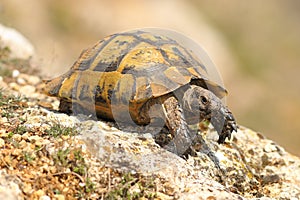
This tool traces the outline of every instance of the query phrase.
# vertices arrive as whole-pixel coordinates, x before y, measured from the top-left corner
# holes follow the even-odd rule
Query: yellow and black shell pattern
[[[219,97],[225,96],[227,90],[210,80],[205,67],[193,52],[184,47],[174,40],[166,36],[140,30],[134,31],[119,33],[109,36],[98,42],[93,46],[83,51],[78,59],[68,72],[52,80],[46,81],[45,90],[48,95],[58,97],[66,102],[76,103],[89,110],[93,110],[101,117],[114,120],[113,108],[122,116],[122,112],[129,112],[132,118],[136,123],[143,124],[144,122],[139,119],[139,115],[141,108],[147,101],[167,95],[181,87],[188,84],[195,84],[209,89]]]

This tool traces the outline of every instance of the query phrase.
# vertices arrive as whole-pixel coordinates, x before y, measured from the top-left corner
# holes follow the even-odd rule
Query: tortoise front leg
[[[199,150],[203,153],[207,155],[213,162],[217,168],[221,170],[218,158],[215,156],[213,151],[209,147],[200,135],[197,135],[198,129],[189,128],[184,115],[183,110],[175,97],[169,97],[163,104],[163,108],[165,115],[166,121],[166,125],[173,137],[172,141],[163,148],[167,149],[167,150],[181,156],[194,151],[192,146],[196,144],[200,144],[201,145]]]
[[[186,153],[190,148],[193,142],[193,141],[196,137],[197,132],[196,130],[192,130],[189,128],[184,116],[183,110],[175,97],[168,97],[163,103],[163,110],[165,115],[166,125],[170,132],[172,136],[172,139],[170,143],[163,147],[169,151],[174,153],[180,156]]]

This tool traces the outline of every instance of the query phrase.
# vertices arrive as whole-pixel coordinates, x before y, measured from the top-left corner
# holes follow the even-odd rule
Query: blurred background
[[[239,124],[253,129],[262,133],[294,154],[300,156],[300,33],[300,1],[294,0],[279,1],[281,0],[266,1],[254,0],[250,2],[235,0],[228,1],[212,0],[208,1],[200,0],[129,0],[125,1],[117,0],[112,1],[98,0],[75,1],[71,0],[46,0],[42,1],[30,0],[0,0],[0,23],[16,29],[25,35],[34,45],[36,53],[35,61],[46,77],[53,77],[67,71],[79,55],[82,50],[90,46],[103,37],[113,33],[130,29],[144,27],[159,27],[172,29],[178,31],[195,40],[205,49],[220,71],[225,85],[229,92],[227,103],[236,117]]]

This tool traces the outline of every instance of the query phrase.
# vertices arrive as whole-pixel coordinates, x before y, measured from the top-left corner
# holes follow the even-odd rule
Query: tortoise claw
[[[224,124],[222,131],[219,135],[218,143],[224,143],[227,137],[228,138],[230,139],[231,137],[232,132],[235,131],[236,133],[237,129],[237,125],[235,120],[232,114],[229,110],[227,110]]]

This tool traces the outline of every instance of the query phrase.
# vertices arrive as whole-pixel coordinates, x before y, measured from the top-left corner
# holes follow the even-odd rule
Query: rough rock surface
[[[207,137],[215,131],[209,129],[206,134],[206,142],[216,159],[219,160],[220,170],[215,164],[210,157],[205,152],[201,152],[196,156],[191,156],[186,160],[164,150],[155,144],[151,136],[128,133],[121,132],[115,129],[104,130],[103,127],[107,126],[101,122],[88,121],[81,124],[87,124],[84,129],[84,134],[78,136],[85,141],[90,152],[101,160],[106,160],[106,165],[115,168],[147,174],[154,175],[169,181],[173,189],[174,193],[183,199],[193,199],[196,197],[208,200],[210,196],[214,199],[235,199],[267,197],[281,199],[300,198],[300,160],[284,151],[284,149],[272,141],[267,139],[262,135],[246,128],[241,127],[234,136],[233,140],[224,145],[219,145]]]
[[[11,70],[0,75],[0,146],[0,199],[151,199],[281,199],[300,199],[300,159],[290,154],[273,141],[267,139],[262,134],[240,126],[237,133],[233,134],[232,140],[223,145],[219,145],[216,141],[216,132],[210,127],[199,134],[205,143],[194,146],[194,151],[185,159],[166,151],[155,142],[150,131],[146,134],[140,134],[136,132],[126,132],[118,130],[113,123],[89,119],[85,117],[76,117],[56,112],[59,100],[45,96],[41,92],[42,86],[41,79],[37,76],[18,70],[15,59],[11,64],[9,57],[0,56],[1,66]]]

